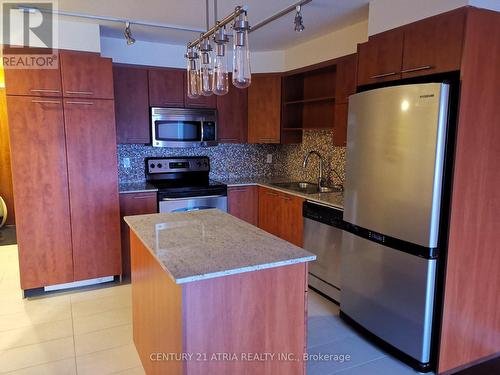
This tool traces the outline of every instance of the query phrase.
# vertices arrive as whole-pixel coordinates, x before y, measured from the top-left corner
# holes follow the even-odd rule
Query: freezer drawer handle
[[[32,100],[32,103],[45,104],[60,104],[62,103],[58,101],[46,100]]]
[[[67,94],[73,94],[90,95],[94,95],[94,93],[89,91],[66,91]]]
[[[48,93],[60,93],[60,90],[44,89],[30,89],[31,92],[35,92]]]
[[[67,101],[66,104],[83,105],[93,105],[93,102],[89,102],[73,101]]]

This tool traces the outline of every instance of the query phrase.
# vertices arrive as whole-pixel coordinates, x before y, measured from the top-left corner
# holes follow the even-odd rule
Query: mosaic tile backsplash
[[[336,168],[340,175],[344,176],[345,148],[332,146],[332,131],[305,131],[303,137],[303,143],[295,145],[261,145],[239,144],[222,144],[215,147],[203,148],[157,148],[150,146],[138,144],[118,144],[119,174],[119,182],[136,182],[145,180],[145,168],[144,161],[145,157],[178,156],[208,156],[211,161],[211,169],[210,178],[215,179],[223,179],[255,177],[288,177],[292,180],[316,181],[318,168],[318,159],[312,155],[306,169],[301,168],[305,155],[312,150],[317,150],[324,158],[324,174],[330,184],[336,184],[340,182],[331,169]],[[266,163],[268,154],[272,154],[272,163]],[[127,158],[131,166],[124,166]]]

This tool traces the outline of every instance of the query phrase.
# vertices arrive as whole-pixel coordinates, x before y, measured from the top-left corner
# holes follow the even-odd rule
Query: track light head
[[[130,22],[126,21],[128,22],[125,22],[125,27],[124,34],[126,41],[127,45],[131,45],[135,43],[136,41],[132,36],[132,34],[130,26]]]
[[[297,5],[296,8],[296,13],[294,21],[294,30],[297,32],[302,32],[305,28],[303,24],[303,20],[301,10],[301,5]]]

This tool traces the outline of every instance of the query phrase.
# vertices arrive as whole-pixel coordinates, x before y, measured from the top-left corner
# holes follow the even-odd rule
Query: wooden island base
[[[181,284],[175,282],[135,234],[131,232],[132,290],[133,318],[133,338],[144,368],[147,374],[186,374],[190,375],[225,374],[255,374],[284,375],[305,374],[305,363],[302,357],[306,351],[307,303],[307,263],[302,263]]]

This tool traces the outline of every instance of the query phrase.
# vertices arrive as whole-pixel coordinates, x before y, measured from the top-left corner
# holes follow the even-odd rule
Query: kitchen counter
[[[301,197],[309,201],[330,206],[339,209],[343,209],[343,193],[341,192],[322,193],[308,194],[302,193],[292,190],[279,187],[272,185],[273,183],[288,182],[292,181],[290,177],[262,178],[257,177],[255,178],[218,179],[218,181],[226,184],[230,187],[235,186],[243,186],[254,185],[261,186],[272,189],[289,194]]]
[[[308,262],[314,260],[316,256],[230,215],[215,209],[197,211],[124,217],[130,228],[132,283],[133,339],[146,374],[304,374],[307,330],[307,286]],[[252,359],[267,353],[286,353],[288,359],[273,357],[265,361]]]
[[[119,186],[119,192],[120,194],[125,193],[134,193],[155,192],[159,190],[156,187],[149,183],[145,181],[139,181],[141,182],[136,182],[120,183]]]
[[[317,259],[315,255],[278,238],[258,228],[221,211],[214,209],[171,214],[165,213],[124,217],[126,223],[159,262],[163,269],[167,271],[174,281],[178,284],[269,268],[311,261]]]

